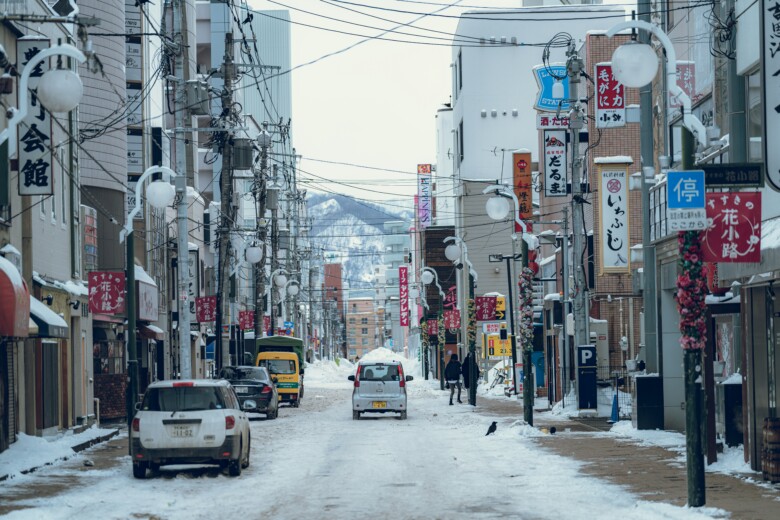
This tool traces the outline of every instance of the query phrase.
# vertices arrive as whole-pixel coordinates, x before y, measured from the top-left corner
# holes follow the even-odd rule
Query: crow
[[[550,434],[553,435],[555,434],[557,430],[555,426],[551,426],[549,430]]]
[[[242,21],[242,25],[244,25],[251,22],[253,19],[253,15],[252,13],[248,13],[244,20]]]
[[[496,421],[493,421],[491,425],[489,427],[487,431],[486,436],[491,434],[495,432],[497,429],[497,425]]]
[[[155,5],[149,0],[136,0],[135,2],[135,6],[138,7],[139,7],[143,4],[147,4]]]

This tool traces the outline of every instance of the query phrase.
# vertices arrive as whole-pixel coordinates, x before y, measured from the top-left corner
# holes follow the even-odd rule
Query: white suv
[[[381,362],[361,361],[358,365],[355,375],[351,375],[347,378],[355,383],[352,396],[353,410],[353,419],[358,420],[362,413],[399,413],[401,419],[407,419],[407,405],[406,382],[411,381],[413,376],[404,376],[402,364],[398,361]]]
[[[235,392],[229,382],[222,380],[169,380],[155,382],[149,385],[131,424],[130,439],[134,478],[145,478],[147,468],[155,471],[164,464],[218,464],[222,467],[227,467],[231,476],[237,476],[249,465],[251,441],[248,417],[240,408]]]

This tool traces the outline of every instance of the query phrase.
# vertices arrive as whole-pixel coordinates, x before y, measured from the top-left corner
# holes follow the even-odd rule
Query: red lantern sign
[[[110,315],[123,314],[125,311],[126,280],[124,272],[104,272],[94,271],[89,273],[88,278],[89,304],[89,311],[94,314],[106,314]]]
[[[739,192],[727,193],[706,193],[706,206],[707,218],[711,225],[705,232],[702,240],[703,262],[733,262],[758,263],[761,259],[760,245],[761,233],[761,192]]]
[[[196,297],[195,301],[196,303],[196,321],[200,323],[203,322],[212,322],[216,320],[217,299],[216,296],[207,296],[205,297]]]
[[[496,297],[480,296],[475,297],[476,318],[479,321],[492,321],[496,319],[495,315],[496,309]]]

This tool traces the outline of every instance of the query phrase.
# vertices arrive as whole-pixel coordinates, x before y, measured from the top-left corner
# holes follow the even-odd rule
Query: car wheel
[[[402,411],[401,413],[400,411],[400,419],[402,420],[406,420],[407,418],[407,413],[406,411]]]
[[[250,464],[251,443],[251,438],[249,438],[248,441],[248,446],[247,448],[245,460],[243,464],[243,468],[247,468]]]
[[[360,412],[356,411],[353,411],[353,420],[359,420],[360,418]]]
[[[236,477],[241,475],[242,471],[242,443],[240,446],[239,454],[238,458],[234,460],[230,460],[228,464],[228,471],[230,476]]]
[[[150,462],[149,464],[149,468],[151,472],[155,474],[159,472],[160,470],[160,466],[162,466],[158,463]]]
[[[297,401],[293,401],[292,405],[294,408],[298,408],[299,406],[299,400],[295,400]]]
[[[268,419],[273,420],[277,418],[278,416],[278,404],[277,407],[273,409],[273,411],[268,413],[267,416]]]
[[[133,474],[134,478],[139,479],[144,479],[146,475],[147,466],[147,462],[133,462]]]

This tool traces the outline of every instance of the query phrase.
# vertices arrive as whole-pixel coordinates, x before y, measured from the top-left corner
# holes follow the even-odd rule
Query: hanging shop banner
[[[612,71],[611,63],[600,63],[595,65],[596,114],[596,128],[613,128],[625,126],[625,95],[624,86],[616,80]]]
[[[409,302],[408,273],[408,266],[399,266],[399,289],[400,311],[399,322],[400,326],[409,326],[410,315]]]
[[[537,114],[536,123],[537,130],[560,129],[569,129],[569,120],[568,116],[556,116],[544,113]]]
[[[432,223],[432,188],[431,184],[432,180],[431,175],[432,169],[431,164],[418,164],[417,168],[418,176],[418,217],[420,230],[429,227]]]
[[[39,80],[49,69],[48,61],[44,60],[33,67],[29,76],[26,114],[17,127],[18,143],[18,162],[19,166],[18,185],[19,195],[54,195],[53,177],[52,128],[50,113],[43,108],[36,95]],[[20,71],[40,52],[50,47],[49,40],[21,38],[17,42],[17,64]]]
[[[483,296],[475,297],[476,313],[476,319],[479,321],[490,321],[495,320],[496,308],[496,297]]]
[[[118,271],[94,271],[89,273],[88,278],[89,306],[89,311],[94,314],[116,315],[125,313],[126,280],[124,272]]]
[[[263,331],[265,331],[267,336],[268,335],[269,335],[271,331],[271,317],[268,315],[264,315],[263,318]]]
[[[677,85],[689,98],[692,104],[696,103],[700,97],[696,94],[695,69],[695,62],[691,61],[683,61],[677,60],[676,67]],[[677,97],[670,94],[670,98],[668,107],[669,111],[673,113],[682,106]]]
[[[726,262],[759,263],[761,259],[761,192],[743,192],[721,193],[706,193],[706,202],[707,220],[711,223],[709,228],[705,231],[702,242],[703,250],[703,262]]]
[[[427,324],[427,332],[429,336],[438,336],[439,331],[438,330],[438,320],[434,319],[431,319],[426,322]]]
[[[531,152],[517,152],[512,154],[513,160],[513,177],[514,189],[518,202],[518,218],[526,223],[526,227],[529,228],[533,217],[532,176]],[[518,233],[522,231],[517,223],[515,223],[515,232]]]
[[[461,326],[461,320],[460,311],[457,309],[445,310],[443,316],[444,325],[445,329],[459,329]]]
[[[545,197],[567,197],[567,192],[568,173],[566,135],[566,130],[548,130],[544,132],[544,183]]]
[[[249,310],[245,311],[239,311],[239,325],[242,330],[249,330],[254,329],[255,314],[254,311]]]
[[[204,297],[199,297],[195,298],[196,306],[196,321],[200,323],[205,322],[213,322],[216,320],[217,300],[217,296],[206,296]]]
[[[761,40],[762,44],[761,57],[761,82],[763,89],[763,108],[764,112],[762,141],[764,148],[764,158],[766,166],[766,178],[775,190],[780,190],[780,146],[776,146],[780,138],[780,9],[776,2],[764,1],[759,4],[761,19]]]
[[[629,251],[630,247],[629,228],[629,202],[627,180],[628,165],[607,164],[600,167],[599,206],[600,214],[601,272],[618,273],[629,273]]]

